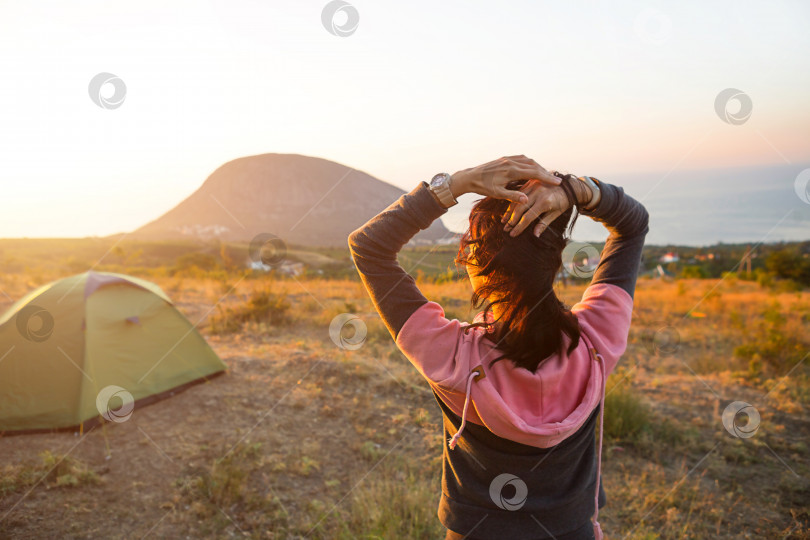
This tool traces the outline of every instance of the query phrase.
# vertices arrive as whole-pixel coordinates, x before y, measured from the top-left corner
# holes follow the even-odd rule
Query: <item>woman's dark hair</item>
[[[577,218],[573,206],[555,220],[536,238],[532,232],[540,217],[534,220],[524,232],[515,237],[510,236],[501,220],[511,201],[486,196],[477,202],[471,210],[469,227],[461,239],[455,263],[473,267],[475,275],[485,278],[481,286],[472,293],[471,306],[477,309],[484,305],[485,318],[494,304],[502,304],[501,324],[491,330],[487,321],[466,325],[465,332],[474,327],[485,327],[488,331],[487,337],[493,341],[502,355],[492,360],[489,366],[506,357],[517,366],[535,372],[541,362],[552,355],[563,351],[563,332],[571,339],[568,355],[576,348],[580,337],[579,323],[573,313],[557,298],[553,287],[555,279],[562,266],[562,253]],[[519,189],[527,180],[518,180],[507,185],[507,189]],[[574,198],[569,186],[565,186],[569,199]],[[571,178],[555,172],[565,183]]]

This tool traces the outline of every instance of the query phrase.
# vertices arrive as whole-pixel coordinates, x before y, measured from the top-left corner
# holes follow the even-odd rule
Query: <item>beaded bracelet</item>
[[[576,177],[571,174],[564,174],[554,171],[553,174],[562,180],[560,186],[565,193],[571,206],[579,209],[579,204],[576,198],[575,191],[571,183]]]

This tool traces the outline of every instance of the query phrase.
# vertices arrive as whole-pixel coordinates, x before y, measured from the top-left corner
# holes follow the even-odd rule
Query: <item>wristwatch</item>
[[[429,183],[429,188],[439,201],[441,205],[447,208],[454,206],[458,202],[453,195],[450,189],[451,175],[447,173],[438,173],[433,177]]]
[[[592,192],[592,196],[589,202],[585,205],[583,207],[584,210],[593,210],[597,206],[601,199],[601,191],[596,181],[592,178],[588,176],[583,176],[578,178],[587,184]]]

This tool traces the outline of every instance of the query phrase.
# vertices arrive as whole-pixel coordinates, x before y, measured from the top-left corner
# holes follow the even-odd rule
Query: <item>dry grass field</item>
[[[358,280],[243,278],[233,272],[213,278],[184,276],[144,276],[162,286],[230,368],[226,374],[160,402],[137,409],[127,423],[101,425],[88,432],[8,436],[0,437],[0,538],[326,538],[435,539],[444,535],[436,517],[442,445],[441,416],[430,389],[395,347]],[[810,382],[807,353],[810,349],[810,292],[780,291],[730,277],[723,280],[639,280],[632,328],[626,354],[609,383],[603,475],[609,502],[599,517],[609,538],[810,538]],[[471,320],[467,282],[419,282],[426,296],[444,305],[448,318]],[[0,310],[39,284],[70,273],[54,268],[19,272],[3,275]],[[330,339],[328,329],[333,317],[346,312],[357,314],[368,326],[367,339],[358,350],[341,350]],[[748,403],[760,413],[759,427],[751,438],[734,437],[721,422],[722,411],[735,400]],[[585,288],[583,284],[560,287],[559,294],[569,304],[576,302]]]

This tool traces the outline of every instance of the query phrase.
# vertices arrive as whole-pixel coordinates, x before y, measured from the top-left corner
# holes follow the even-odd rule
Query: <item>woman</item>
[[[597,445],[595,431],[604,399],[604,381],[626,349],[637,273],[648,224],[647,210],[619,187],[593,179],[551,173],[526,156],[510,156],[420,184],[350,235],[349,244],[354,261],[379,314],[398,346],[429,383],[442,410],[446,439],[439,516],[449,538],[486,539],[572,539],[602,537],[597,521],[598,507],[606,503],[601,481],[601,429]],[[473,288],[472,306],[487,304],[471,324],[446,319],[440,305],[427,300],[397,261],[396,254],[419,230],[428,228],[462,194],[472,192],[486,196],[471,211],[469,229],[462,238],[456,262],[466,264]],[[575,205],[581,213],[605,225],[610,233],[591,282],[579,303],[568,309],[555,296],[552,284],[561,266],[567,227]]]

